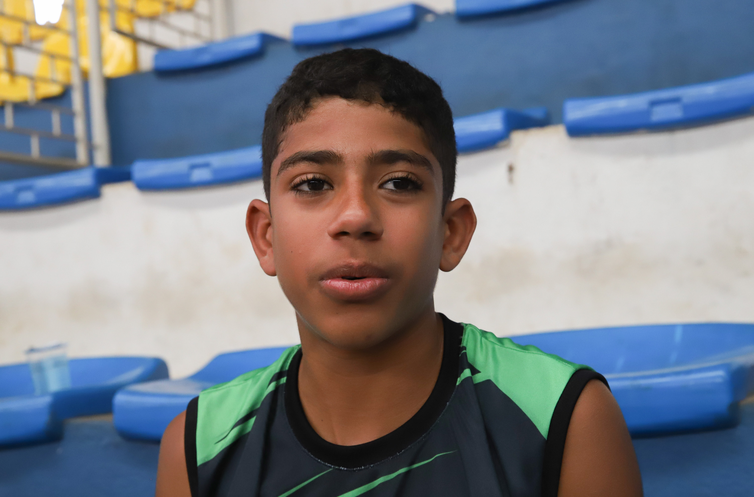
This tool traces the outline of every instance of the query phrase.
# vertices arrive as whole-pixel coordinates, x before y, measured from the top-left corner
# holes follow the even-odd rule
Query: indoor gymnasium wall
[[[508,143],[488,151],[459,157],[457,195],[471,199],[480,222],[468,255],[454,272],[440,275],[436,295],[437,309],[457,320],[473,322],[500,335],[612,325],[693,321],[754,321],[754,232],[750,215],[754,209],[754,117],[694,129],[610,137],[569,138],[561,125],[514,133]],[[165,193],[143,193],[129,183],[104,186],[101,199],[37,211],[0,213],[0,363],[23,361],[26,347],[63,339],[72,356],[137,354],[161,356],[168,361],[173,377],[191,373],[219,352],[297,342],[294,316],[275,279],[266,276],[259,268],[244,229],[244,212],[250,199],[263,196],[260,181],[208,189]]]

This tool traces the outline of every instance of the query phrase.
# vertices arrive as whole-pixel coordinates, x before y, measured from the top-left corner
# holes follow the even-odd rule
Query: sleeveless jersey
[[[443,316],[445,334],[442,364],[436,385],[422,408],[400,428],[372,442],[355,446],[337,446],[322,439],[307,422],[298,393],[298,371],[302,355],[299,345],[286,350],[275,363],[204,391],[189,403],[186,416],[185,451],[192,497],[226,497],[395,496],[424,496],[431,495],[504,497],[557,495],[563,451],[571,414],[582,389],[590,379],[606,380],[588,367],[568,362],[531,346],[521,346],[470,325],[454,323]]]

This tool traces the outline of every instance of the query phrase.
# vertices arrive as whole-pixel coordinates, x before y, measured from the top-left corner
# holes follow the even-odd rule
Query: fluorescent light
[[[61,15],[64,0],[33,0],[35,19],[37,24],[42,25],[49,23],[53,24],[57,23]]]

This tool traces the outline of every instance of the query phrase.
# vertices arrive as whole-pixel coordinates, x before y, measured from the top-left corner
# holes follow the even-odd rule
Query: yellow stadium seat
[[[117,77],[132,73],[138,70],[136,51],[136,43],[131,39],[112,31],[110,27],[110,17],[108,12],[100,12],[100,25],[102,41],[103,72],[106,77]],[[57,81],[38,81],[36,85],[36,92],[37,98],[46,98],[59,95],[64,91],[64,84],[70,83],[70,74],[71,62],[66,59],[59,58],[49,55],[42,55],[39,60],[36,72],[36,77],[52,79]],[[70,57],[70,43],[68,34],[58,32],[46,38],[43,45],[43,52]],[[79,50],[81,69],[86,74],[89,69],[88,32],[88,20],[86,16],[79,16],[77,21],[79,33]],[[124,12],[117,12],[116,17],[116,27],[125,32],[133,32],[133,16]]]
[[[5,45],[0,48],[0,86],[0,102],[8,101],[17,102],[28,101],[30,92],[30,80],[22,76],[14,76],[12,73],[14,67],[12,50]]]
[[[24,23],[21,19],[29,21],[34,24],[29,24],[29,38],[33,41],[40,40],[54,31],[39,25],[35,24],[35,17],[33,4],[33,0],[4,0],[0,12],[0,40],[9,44],[20,44],[23,40],[23,35]]]

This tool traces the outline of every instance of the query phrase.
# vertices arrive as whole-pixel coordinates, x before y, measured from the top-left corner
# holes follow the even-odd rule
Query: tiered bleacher
[[[158,52],[153,71],[110,81],[109,102],[116,168],[88,168],[47,176],[0,182],[0,209],[12,210],[41,207],[100,197],[102,184],[130,180],[140,190],[167,190],[214,186],[257,179],[261,176],[260,135],[264,108],[284,76],[296,62],[316,52],[346,46],[373,46],[407,59],[438,79],[454,109],[458,151],[468,154],[504,144],[512,131],[546,126],[561,119],[570,137],[704,125],[750,114],[754,108],[754,74],[741,49],[731,55],[721,72],[738,68],[743,75],[714,80],[676,86],[658,83],[683,79],[675,73],[656,76],[653,69],[629,66],[603,84],[595,84],[587,63],[606,63],[635,33],[630,29],[612,32],[601,48],[566,22],[612,20],[611,6],[600,2],[568,2],[552,0],[457,0],[455,14],[437,14],[416,3],[334,21],[294,26],[290,43],[262,32],[193,48]],[[571,360],[591,364],[606,372],[633,434],[652,434],[734,425],[739,402],[754,390],[751,373],[754,326],[690,324],[576,331],[518,338]],[[124,436],[157,440],[171,418],[202,389],[275,359],[281,348],[223,354],[190,378],[166,381],[167,370],[157,362],[137,373],[122,373],[129,383],[159,378],[163,381],[128,387],[115,396],[115,425]],[[13,422],[28,421],[29,441],[59,437],[61,418],[84,413],[103,412],[103,399],[126,384],[107,378],[101,388],[87,385],[88,391],[105,391],[95,409],[68,409],[62,400],[75,392],[45,398],[25,397],[27,418],[0,401],[0,413],[16,413]],[[8,375],[23,376],[20,365],[7,367]],[[540,16],[551,3],[559,16]],[[22,397],[15,390],[3,397]],[[649,342],[656,344],[653,351],[643,346]],[[8,443],[22,440],[13,434]],[[616,92],[639,87],[642,91]],[[585,95],[593,87],[597,95]],[[502,52],[508,59],[494,58]]]

